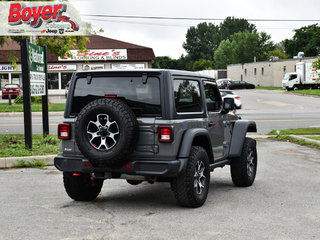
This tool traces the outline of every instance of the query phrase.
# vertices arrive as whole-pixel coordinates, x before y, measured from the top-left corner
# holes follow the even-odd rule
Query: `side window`
[[[179,113],[198,112],[202,112],[202,110],[200,92],[199,82],[198,81],[188,80],[175,80],[173,81],[174,85],[174,95],[176,108],[176,112]]]
[[[205,91],[206,102],[208,111],[220,111],[222,106],[222,102],[221,97],[220,97],[218,88],[214,84],[210,83],[205,83],[204,87]]]
[[[291,75],[289,78],[289,82],[291,80],[293,80],[297,78],[297,75],[293,74],[295,75]]]

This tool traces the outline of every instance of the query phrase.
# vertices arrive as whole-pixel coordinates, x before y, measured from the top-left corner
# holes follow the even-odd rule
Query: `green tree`
[[[306,57],[316,56],[320,54],[320,27],[316,24],[312,24],[314,25],[305,26],[299,29],[296,29],[293,38],[284,40],[284,44],[286,53],[291,57],[296,56],[299,52],[303,51]]]
[[[190,55],[188,55],[184,56],[183,53],[178,60],[177,58],[176,65],[176,69],[183,70],[187,70],[191,71],[194,63],[195,62],[191,59]]]
[[[270,51],[269,52],[269,59],[271,56],[278,57],[280,59],[287,59],[289,56],[285,53],[284,48],[283,50],[280,46],[276,45],[274,49]]]
[[[185,49],[193,64],[197,61],[203,59],[207,60],[214,61],[214,54],[217,49],[222,41],[231,38],[235,33],[242,32],[246,31],[252,33],[256,31],[256,28],[254,24],[250,24],[246,19],[240,19],[232,17],[227,17],[220,25],[216,25],[211,23],[204,22],[199,24],[195,27],[190,27],[187,32],[186,36],[186,40],[183,44],[183,48]]]
[[[234,34],[238,32],[243,32],[247,31],[252,33],[253,32],[256,30],[256,26],[254,24],[250,24],[246,19],[230,17],[227,17],[220,25],[220,31],[219,29],[220,37],[220,41],[228,39]]]
[[[236,33],[230,37],[231,41],[227,40],[221,42],[215,54],[215,66],[218,68],[226,68],[228,64],[252,62],[254,58],[258,61],[268,60],[268,53],[274,48],[271,40],[270,42],[270,36],[263,32],[259,33],[255,32],[251,33],[248,31],[244,32],[240,32]]]
[[[197,27],[190,27],[187,32],[186,36],[186,40],[183,44],[183,47],[190,56],[193,61],[204,59],[213,60],[214,51],[216,50],[220,43],[219,38],[219,27],[214,24],[204,22],[197,25]]]
[[[204,59],[200,59],[200,60],[195,61],[192,68],[193,71],[199,71],[204,70],[213,69],[213,61]]]
[[[235,62],[234,57],[234,52],[233,45],[229,39],[225,40],[223,40],[220,44],[218,48],[215,52],[214,56],[215,66],[218,69],[226,69],[228,64],[234,63]]]
[[[152,64],[152,68],[163,69],[174,69],[176,65],[176,60],[174,59],[169,58],[171,57],[165,56],[158,56],[160,57],[156,57],[156,61]]]

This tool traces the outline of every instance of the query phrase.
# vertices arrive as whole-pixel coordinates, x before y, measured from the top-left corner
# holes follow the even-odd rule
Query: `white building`
[[[240,64],[234,64],[228,65],[227,70],[228,78],[235,80],[242,80],[256,85],[257,86],[261,86],[282,87],[282,80],[285,73],[294,72],[296,71],[296,63],[301,60],[297,59],[286,59],[284,60],[256,62]],[[301,61],[310,62],[314,62],[318,57],[304,57]]]

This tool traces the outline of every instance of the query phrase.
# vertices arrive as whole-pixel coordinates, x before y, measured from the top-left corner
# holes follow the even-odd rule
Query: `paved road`
[[[258,133],[267,133],[274,129],[300,128],[307,127],[320,127],[320,97],[314,97],[289,94],[285,92],[281,91],[255,90],[236,90],[235,93],[239,95],[243,105],[243,109],[237,111],[237,113],[241,115],[243,119],[255,120],[257,123]]]
[[[241,98],[243,109],[236,111],[244,119],[256,120],[258,128],[258,133],[267,133],[274,129],[300,128],[303,127],[320,127],[320,98],[318,97],[301,96],[289,94],[282,91],[254,90],[239,90],[235,91]],[[11,133],[23,133],[23,117],[11,117],[9,118],[1,116],[0,121],[0,134],[8,132]],[[63,117],[54,116],[56,117],[50,117],[50,133],[55,134],[57,130],[57,124],[63,121]],[[33,116],[33,133],[42,133],[42,121],[41,117]],[[64,96],[58,97],[50,97],[51,102],[65,102]]]
[[[0,240],[39,239],[53,240],[62,239],[67,240],[84,239],[88,240],[95,239],[136,239],[140,240],[159,239],[186,239],[191,240],[206,239],[210,240],[215,239],[280,239],[285,240],[320,239],[320,195],[319,191],[320,181],[320,151],[284,142],[273,142],[269,140],[258,140],[258,151],[259,161],[256,181],[252,187],[246,188],[237,188],[232,185],[228,167],[216,170],[211,176],[210,190],[206,204],[202,207],[197,209],[188,209],[177,206],[168,183],[156,183],[152,185],[146,183],[136,186],[131,186],[123,180],[106,180],[102,192],[96,201],[86,203],[72,201],[64,191],[61,173],[51,167],[47,170],[28,169],[8,170],[0,170],[0,212]]]

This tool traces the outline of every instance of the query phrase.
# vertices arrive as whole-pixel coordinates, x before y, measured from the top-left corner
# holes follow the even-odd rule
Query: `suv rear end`
[[[58,169],[62,171],[97,173],[111,173],[115,176],[122,174],[139,175],[154,177],[156,176],[169,177],[176,175],[180,166],[180,162],[176,158],[177,149],[171,143],[173,139],[174,122],[168,119],[168,105],[164,100],[168,98],[165,81],[168,77],[168,71],[148,70],[150,71],[123,71],[83,72],[75,73],[72,78],[66,105],[64,122],[59,128],[59,136],[62,140],[61,149],[62,154],[58,155],[55,159],[55,164]],[[84,107],[89,103],[103,98],[120,100],[130,107],[136,118],[138,126],[138,131],[133,151],[127,155],[120,167],[118,165],[104,166],[98,166],[88,159],[84,157],[75,137],[78,131],[83,131],[80,129],[76,129],[76,122],[79,114]],[[92,139],[96,146],[100,145],[99,138]],[[99,150],[104,151],[103,145]]]

